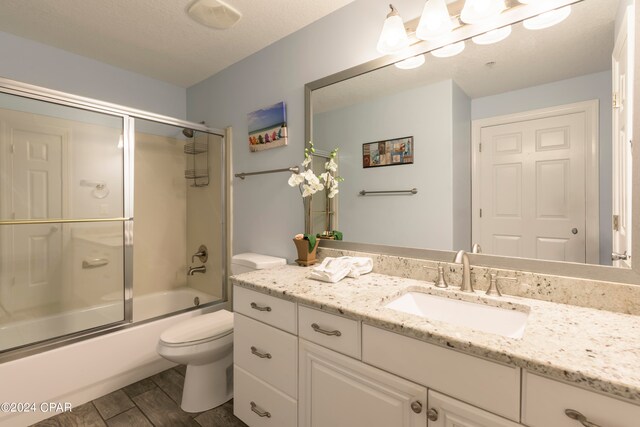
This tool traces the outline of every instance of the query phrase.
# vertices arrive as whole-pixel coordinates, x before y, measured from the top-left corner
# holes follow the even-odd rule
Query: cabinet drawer
[[[361,359],[360,336],[360,322],[299,305],[298,318],[299,316],[299,335],[300,337],[337,351],[357,359]]]
[[[297,399],[297,337],[237,313],[234,320],[234,363],[264,381],[291,396]]]
[[[297,423],[297,402],[249,373],[238,366],[234,366],[234,414],[251,427],[261,427],[265,426],[278,427],[295,427]]]
[[[571,419],[565,414],[565,410],[570,409],[577,411],[584,415],[588,421],[602,427],[637,427],[640,422],[640,407],[617,399],[525,372],[523,378],[523,393],[522,422],[531,427],[579,427],[583,425],[577,420]]]
[[[240,313],[273,326],[296,335],[296,304],[291,302],[234,285],[233,308],[235,312]]]
[[[512,420],[518,422],[520,417],[520,369],[492,362],[367,325],[362,326],[362,361],[404,377],[438,391]]]

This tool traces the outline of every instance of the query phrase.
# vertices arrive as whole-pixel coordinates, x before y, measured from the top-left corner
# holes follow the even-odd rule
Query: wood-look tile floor
[[[35,427],[169,427],[191,426],[196,427],[248,427],[244,423],[233,415],[233,400],[217,408],[201,413],[186,413],[180,407],[185,370],[185,366],[178,366],[145,379],[87,403],[73,408],[71,412],[62,413],[33,425]]]

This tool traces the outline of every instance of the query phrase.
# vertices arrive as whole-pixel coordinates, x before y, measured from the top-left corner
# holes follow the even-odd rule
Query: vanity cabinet
[[[427,392],[426,388],[367,365],[361,362],[328,349],[300,339],[299,361],[300,365],[299,394],[299,427],[354,427],[358,426],[375,427],[422,427],[426,425]]]
[[[428,427],[520,427],[521,425],[477,408],[437,392],[430,390],[428,394]]]
[[[234,414],[249,426],[293,427],[297,426],[298,348],[297,325],[297,304],[247,289],[234,286]]]
[[[356,320],[235,286],[234,366],[235,384],[234,413],[249,426],[300,427],[515,427],[579,427],[583,425],[602,427],[638,427],[640,418],[640,406],[608,396],[536,375],[516,367],[506,365],[365,324]],[[567,408],[583,415],[585,423],[566,415]]]

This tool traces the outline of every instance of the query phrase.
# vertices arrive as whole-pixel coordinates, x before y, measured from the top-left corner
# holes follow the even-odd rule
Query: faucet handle
[[[199,258],[202,263],[206,263],[208,259],[208,250],[206,246],[201,244],[196,253],[192,255],[191,260],[192,264],[194,262],[196,257]]]
[[[498,286],[498,280],[505,280],[518,281],[518,278],[515,278],[503,276],[499,276],[495,273],[490,273],[490,284],[488,290],[486,291],[486,295],[493,296],[502,296]]]
[[[423,268],[434,270],[438,270],[438,275],[435,284],[436,287],[441,288],[446,288],[449,286],[448,285],[445,278],[444,271],[444,267],[443,267],[441,262],[438,262],[437,267],[434,267],[423,265]]]

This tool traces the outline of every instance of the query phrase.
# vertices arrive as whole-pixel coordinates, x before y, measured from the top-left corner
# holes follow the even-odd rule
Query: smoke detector
[[[187,12],[190,17],[197,22],[208,27],[219,29],[226,29],[230,28],[234,25],[241,19],[242,15],[238,10],[226,3],[220,0],[196,0],[189,8]]]

